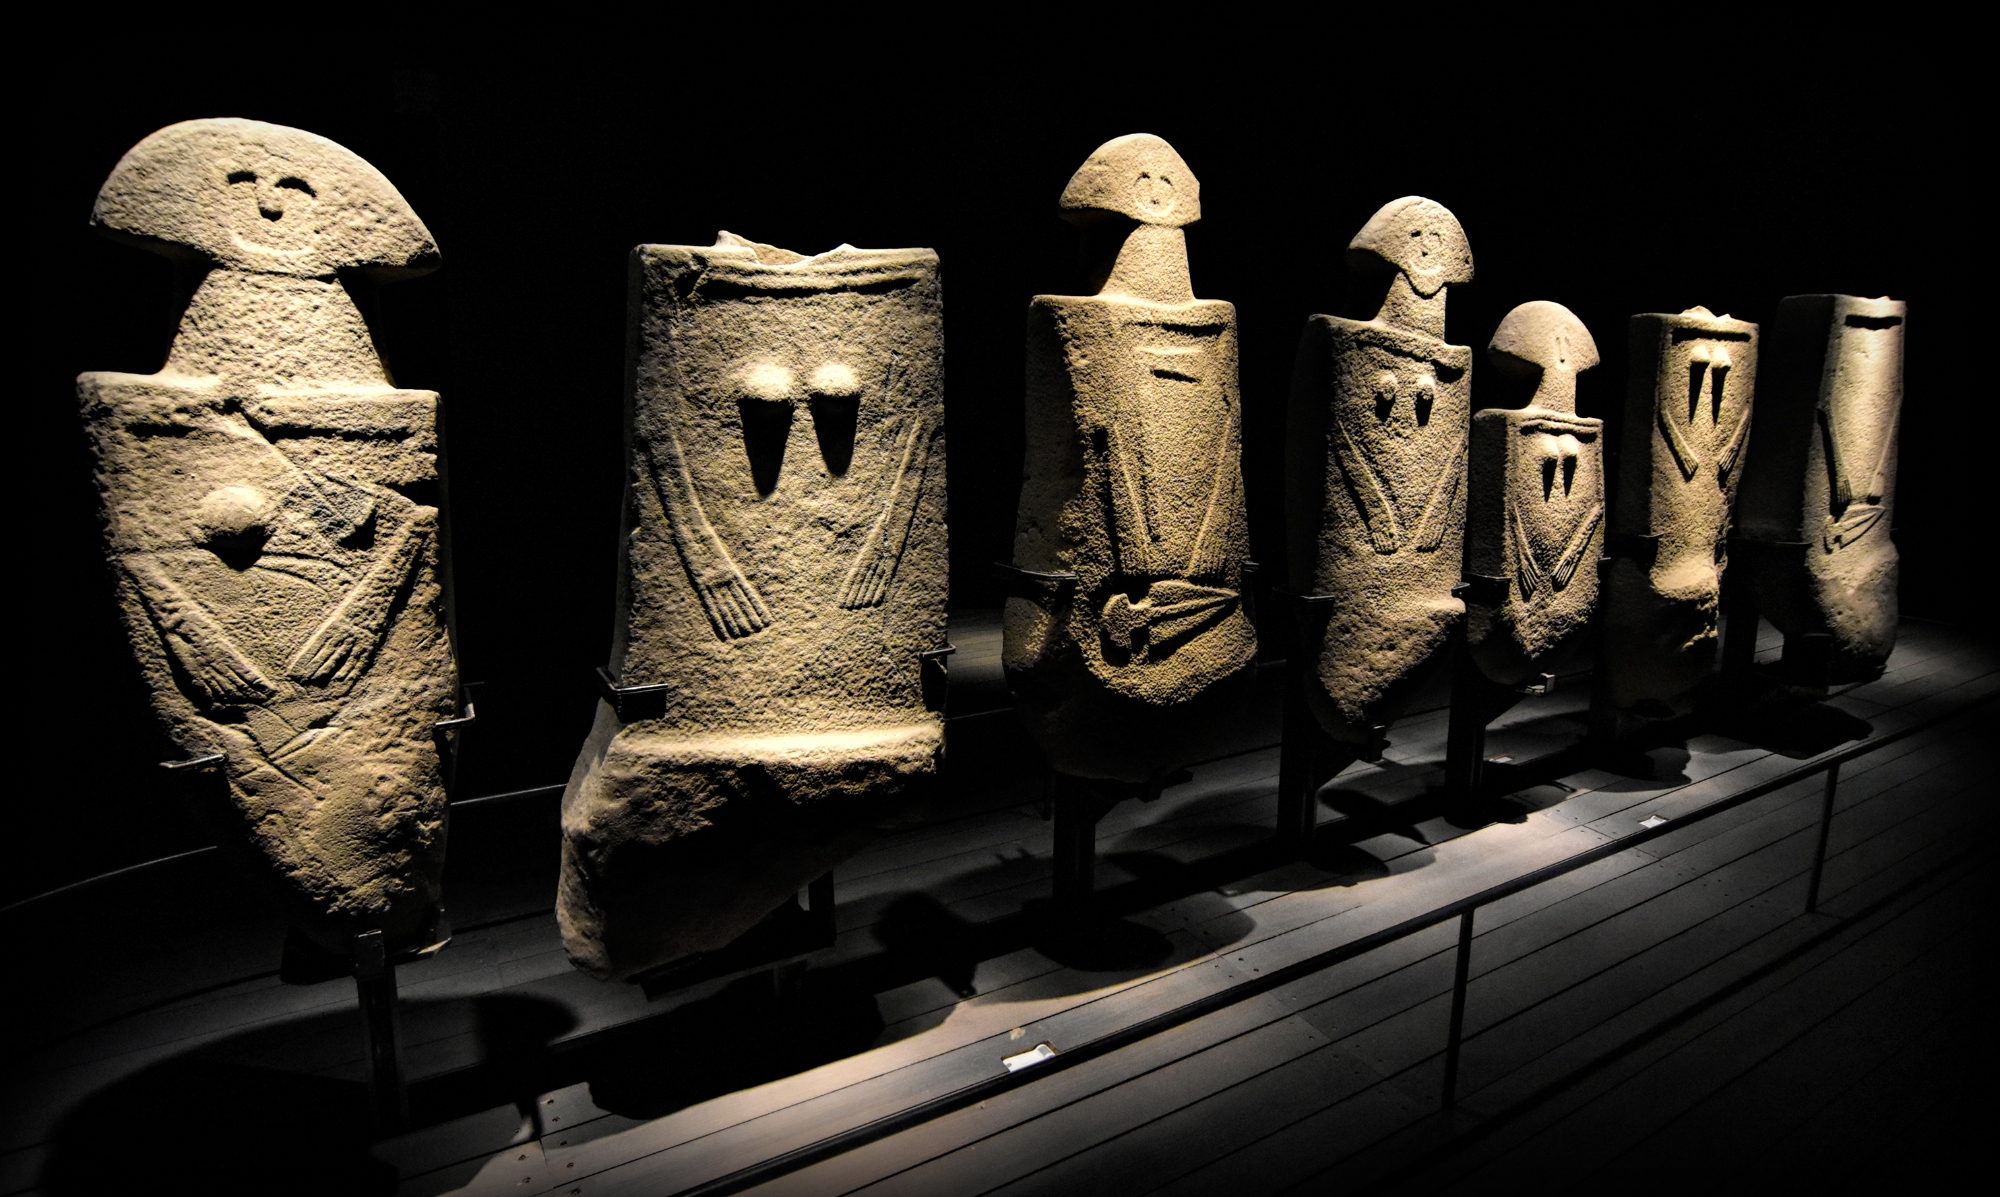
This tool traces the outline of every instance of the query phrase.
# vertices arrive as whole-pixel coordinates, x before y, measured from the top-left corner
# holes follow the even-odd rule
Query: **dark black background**
[[[1695,305],[1764,322],[1782,295],[1819,291],[1898,296],[1912,306],[1898,529],[1908,614],[1967,623],[1982,607],[1961,541],[1973,479],[1993,469],[1994,403],[1947,380],[1978,339],[1964,291],[1977,227],[1959,121],[1929,67],[1867,42],[1744,47],[1701,38],[1649,52],[1470,54],[1452,64],[1390,47],[1294,63],[1219,54],[1202,69],[1197,36],[1170,70],[1085,53],[1034,74],[953,67],[935,51],[699,67],[705,56],[609,56],[597,70],[514,65],[364,66],[306,76],[248,74],[148,59],[97,65],[36,127],[41,144],[17,149],[16,223],[28,242],[26,328],[13,359],[26,375],[11,451],[27,548],[16,575],[19,692],[37,697],[16,723],[18,773],[8,794],[9,898],[203,843],[163,790],[153,762],[171,754],[153,724],[118,624],[72,381],[82,370],[154,371],[162,362],[177,317],[168,265],[87,231],[93,194],[124,150],[163,124],[225,114],[296,125],[340,141],[382,169],[430,226],[444,254],[440,273],[379,291],[375,324],[398,383],[442,392],[461,668],[486,688],[462,760],[460,796],[546,785],[563,779],[592,714],[591,668],[605,659],[612,623],[626,251],[643,241],[707,244],[720,228],[810,254],[839,244],[936,247],[946,280],[953,604],[997,604],[986,563],[1007,557],[1021,459],[1022,314],[1030,294],[1076,287],[1076,249],[1054,201],[1072,171],[1104,139],[1143,129],[1169,138],[1201,179],[1204,220],[1188,232],[1196,293],[1238,305],[1248,492],[1255,556],[1281,568],[1281,414],[1298,330],[1309,312],[1342,310],[1345,243],[1382,202],[1415,192],[1450,206],[1470,234],[1478,280],[1451,295],[1450,338],[1482,347],[1507,309],[1531,298],[1565,302],[1595,332],[1605,364],[1582,380],[1582,414],[1615,418],[1624,380],[1626,316]],[[1475,369],[1475,407],[1492,403],[1493,376]]]

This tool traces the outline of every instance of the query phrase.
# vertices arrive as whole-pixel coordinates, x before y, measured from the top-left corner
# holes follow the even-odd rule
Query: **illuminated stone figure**
[[[1827,636],[1829,681],[1878,675],[1894,645],[1898,614],[1898,554],[1891,538],[1902,388],[1905,305],[1900,301],[1837,295],[1787,297],[1779,305],[1759,408],[1757,440],[1745,466],[1739,526],[1746,559],[1737,566],[1747,572],[1759,608],[1789,638],[1818,635]]]
[[[1444,341],[1448,290],[1473,278],[1473,259],[1462,226],[1448,210],[1431,200],[1407,196],[1382,207],[1349,243],[1349,265],[1380,285],[1379,311],[1368,321],[1319,314],[1309,319],[1297,354],[1290,401],[1286,490],[1292,590],[1310,597],[1304,629],[1312,668],[1303,696],[1319,727],[1347,749],[1367,756],[1380,742],[1381,729],[1448,639],[1466,609],[1453,592],[1462,580],[1471,349]]]
[[[1759,326],[1697,307],[1678,314],[1636,314],[1630,321],[1630,371],[1610,540],[1612,558],[1605,581],[1602,692],[1616,708],[1683,695],[1711,672],[1717,648],[1719,596],[1732,508],[1750,435]]]
[[[1135,133],[1098,148],[1070,180],[1059,201],[1063,218],[1082,227],[1091,255],[1090,295],[1034,297],[1027,336],[1027,451],[1013,556],[1016,588],[1005,609],[1004,662],[1019,711],[1060,772],[1079,778],[1146,783],[1209,752],[1254,668],[1255,632],[1242,601],[1247,532],[1242,488],[1235,313],[1232,304],[1193,297],[1183,227],[1200,218],[1199,184],[1176,152],[1159,137]]]
[[[91,223],[104,232],[205,269],[159,374],[85,373],[77,383],[90,433],[125,623],[167,733],[192,763],[226,777],[226,812],[289,900],[294,927],[326,950],[348,952],[357,933],[381,929],[391,951],[421,950],[435,943],[447,817],[437,724],[454,716],[457,687],[439,567],[435,393],[396,388],[347,289],[356,274],[388,279],[435,270],[439,254],[426,228],[386,178],[353,153],[310,132],[230,118],[175,124],[146,138],[121,159],[97,197]]]
[[[1466,561],[1468,576],[1492,581],[1469,592],[1467,641],[1474,661],[1489,680],[1511,687],[1547,670],[1587,624],[1596,606],[1604,517],[1602,421],[1576,416],[1576,375],[1599,364],[1598,350],[1588,330],[1565,306],[1537,300],[1512,309],[1496,331],[1487,351],[1497,370],[1533,381],[1536,389],[1525,409],[1481,409],[1472,419]]]
[[[933,251],[835,249],[811,258],[723,233],[713,247],[642,245],[631,254],[626,528],[611,667],[617,701],[602,702],[565,793],[558,917],[571,961],[598,977],[621,977],[731,942],[854,849],[887,803],[933,781],[942,748],[942,720],[926,697],[926,655],[945,648],[946,556],[942,295]]]

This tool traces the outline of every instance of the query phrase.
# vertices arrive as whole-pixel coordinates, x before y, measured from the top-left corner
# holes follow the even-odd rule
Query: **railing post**
[[[1460,1059],[1463,1021],[1469,973],[1469,964],[1475,909],[1468,909],[1461,914],[1444,1074],[1442,1105],[1447,1111],[1455,1106],[1455,1092]]]
[[[1837,789],[1840,765],[1837,761],[1828,767],[1819,822],[1815,855],[1809,883],[1805,909],[1808,914],[1816,912]]]

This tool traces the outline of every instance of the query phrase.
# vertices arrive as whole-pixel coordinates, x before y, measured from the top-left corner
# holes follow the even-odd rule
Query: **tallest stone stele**
[[[124,622],[167,734],[186,757],[174,764],[213,781],[203,790],[210,807],[288,899],[293,927],[328,951],[347,952],[356,934],[380,929],[392,953],[435,944],[447,812],[438,723],[454,716],[457,686],[440,565],[435,393],[396,387],[347,288],[359,274],[387,281],[435,270],[439,254],[427,229],[385,177],[349,150],[308,132],[242,119],[177,123],[151,135],[125,154],[97,195],[92,226],[203,271],[158,374],[86,373],[78,379]]]
[[[1089,295],[1034,297],[1027,322],[1027,447],[1004,629],[1003,659],[1018,710],[1059,771],[1078,777],[1147,783],[1211,753],[1254,670],[1255,632],[1243,601],[1247,530],[1241,474],[1236,322],[1233,304],[1193,296],[1183,227],[1200,218],[1199,183],[1177,153],[1159,137],[1139,133],[1111,140],[1092,153],[1061,194],[1061,216],[1082,228],[1087,249]]]

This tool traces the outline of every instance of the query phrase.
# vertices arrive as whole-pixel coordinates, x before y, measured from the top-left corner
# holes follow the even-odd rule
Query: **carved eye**
[[[231,184],[246,183],[255,183],[257,176],[253,171],[239,169],[231,172],[226,177],[226,181]]]
[[[276,181],[276,187],[299,191],[316,198],[316,191],[308,182],[301,178],[294,176],[285,176]]]

